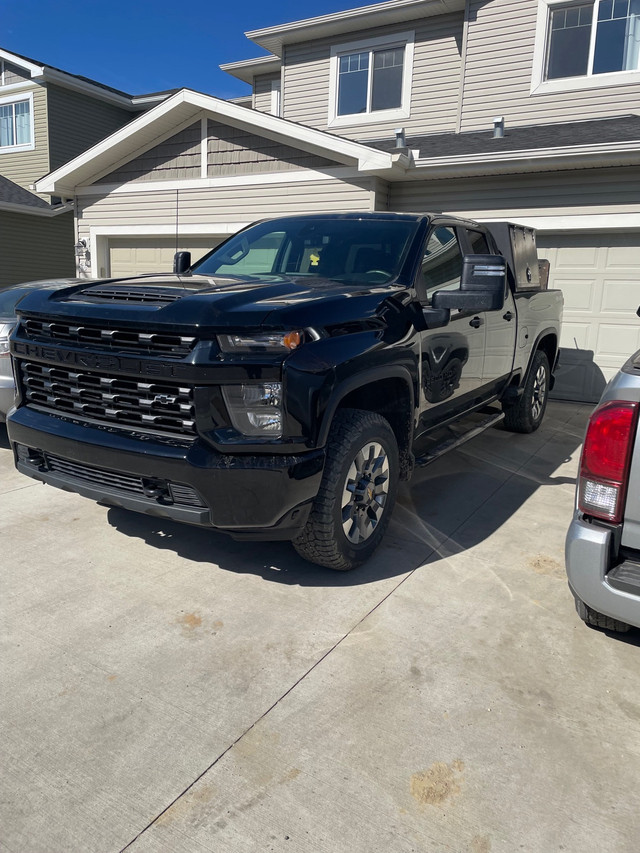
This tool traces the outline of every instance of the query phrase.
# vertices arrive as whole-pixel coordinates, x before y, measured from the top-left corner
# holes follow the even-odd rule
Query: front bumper
[[[616,560],[616,551],[613,529],[590,523],[576,514],[571,524],[567,535],[565,553],[568,579],[571,590],[580,600],[597,612],[636,627],[640,627],[640,596],[614,587],[609,581],[608,574],[614,567]]]
[[[30,477],[101,502],[150,515],[217,529],[231,534],[234,538],[269,539],[291,539],[306,522],[310,505],[320,486],[325,456],[323,449],[294,455],[223,455],[199,440],[191,443],[147,435],[136,438],[119,429],[84,425],[36,411],[24,406],[12,411],[8,421],[8,431],[18,470]]]

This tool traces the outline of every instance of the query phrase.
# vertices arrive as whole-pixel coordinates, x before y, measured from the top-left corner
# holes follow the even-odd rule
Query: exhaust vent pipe
[[[493,138],[504,138],[504,116],[493,117]]]
[[[401,149],[406,148],[405,132],[404,128],[396,128],[394,132],[395,132],[395,145],[396,149]]]

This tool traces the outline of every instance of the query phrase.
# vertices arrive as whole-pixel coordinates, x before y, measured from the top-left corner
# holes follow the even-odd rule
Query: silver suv
[[[631,626],[640,627],[640,431],[638,427],[640,406],[640,350],[626,363],[606,387],[599,403],[589,420],[582,452],[577,490],[576,511],[568,532],[566,544],[566,566],[570,587],[575,597],[578,614],[588,625],[618,632],[627,631]]]

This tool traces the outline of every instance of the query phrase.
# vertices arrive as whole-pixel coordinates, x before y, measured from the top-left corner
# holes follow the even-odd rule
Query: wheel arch
[[[373,412],[381,415],[389,422],[395,435],[399,450],[401,478],[408,479],[413,466],[412,448],[415,406],[415,384],[411,373],[403,367],[395,366],[375,368],[355,374],[342,382],[334,391],[327,405],[319,431],[318,440],[322,446],[326,443],[331,425],[337,411],[341,409],[350,408]]]

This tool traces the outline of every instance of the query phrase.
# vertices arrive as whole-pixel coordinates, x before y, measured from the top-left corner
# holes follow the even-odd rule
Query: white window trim
[[[281,107],[281,79],[279,78],[276,80],[271,80],[271,92],[270,113],[275,116],[282,116]]]
[[[17,97],[13,96],[0,98],[0,105],[13,104],[28,101],[30,105],[30,130],[31,142],[26,144],[9,146],[0,146],[0,155],[17,153],[34,150],[35,146],[34,112],[33,103],[33,94],[30,93],[26,96]]]
[[[415,36],[414,30],[364,40],[336,45],[331,48],[330,65],[330,80],[328,128],[342,127],[393,121],[410,118],[410,106]],[[393,47],[405,47],[404,57],[401,107],[393,109],[339,116],[337,114],[339,74],[339,59],[341,55],[374,49]]]
[[[588,72],[586,76],[565,78],[550,80],[544,80],[544,72],[547,49],[548,31],[551,10],[555,7],[564,7],[571,4],[564,0],[538,0],[538,6],[532,74],[531,94],[577,91],[640,83],[640,70],[612,72],[604,74],[592,74]],[[596,27],[592,27],[590,57],[588,62],[592,62],[595,41]],[[597,5],[598,0],[593,5]]]

